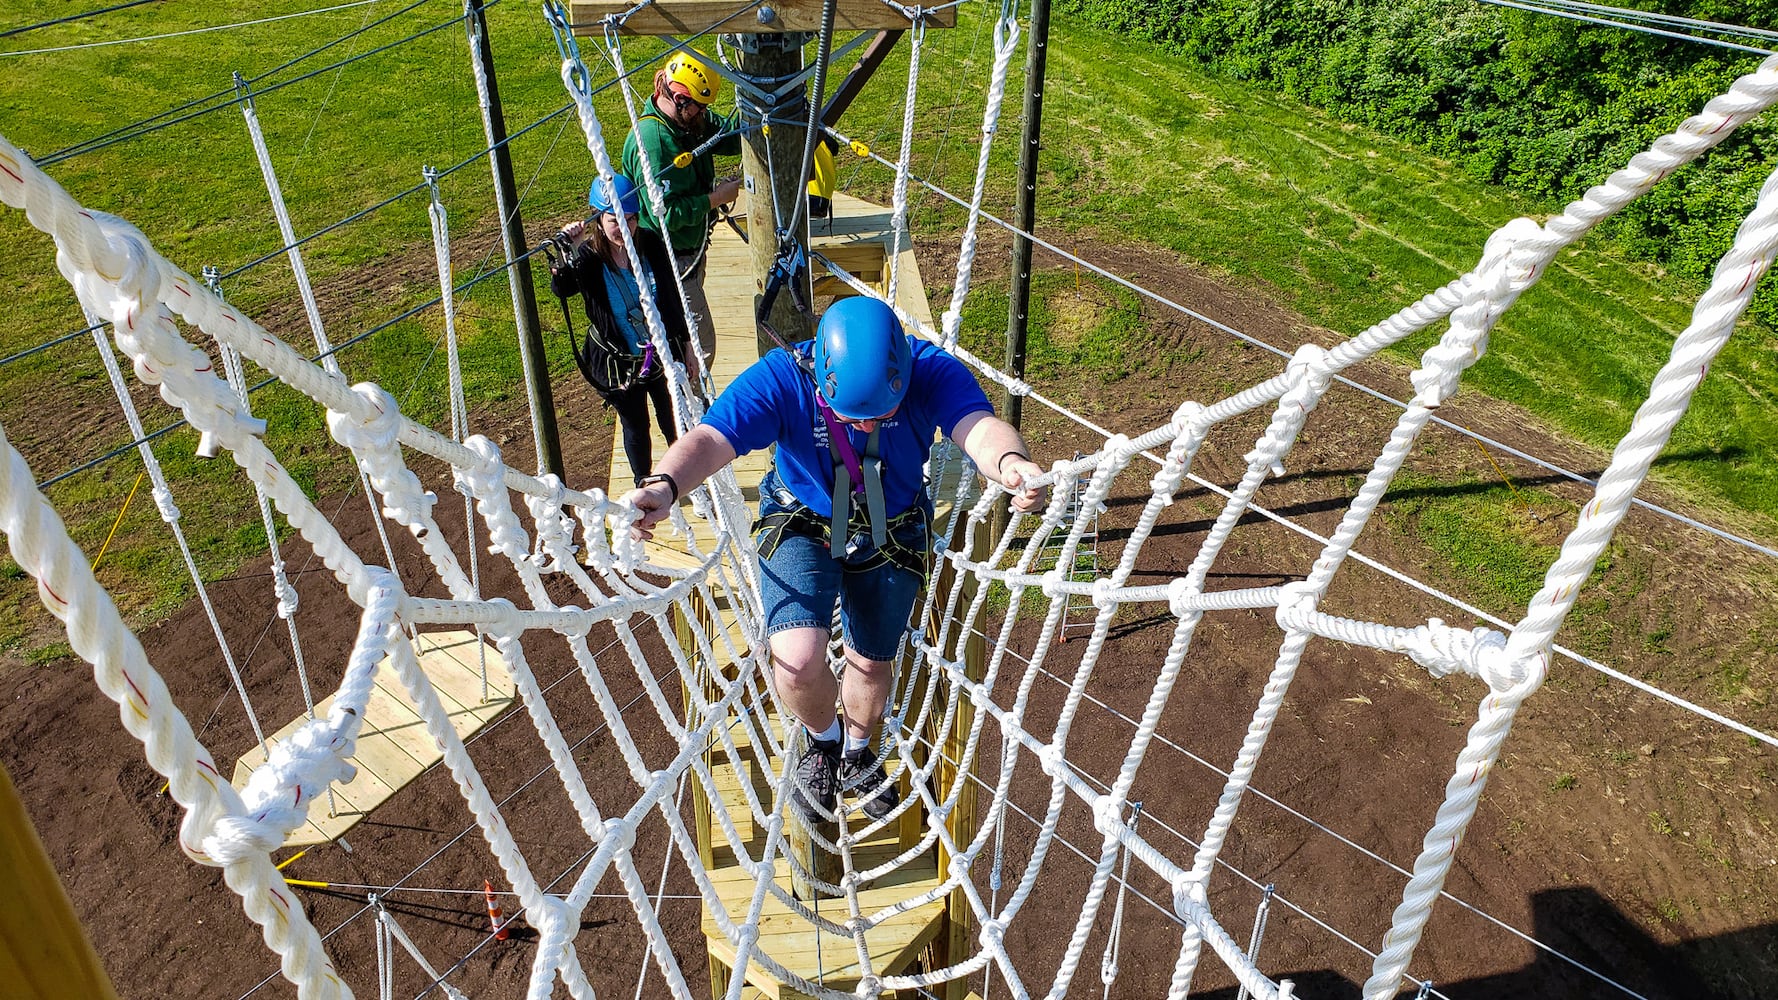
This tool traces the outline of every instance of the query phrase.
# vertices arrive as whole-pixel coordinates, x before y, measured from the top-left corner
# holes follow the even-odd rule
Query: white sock
[[[853,736],[848,732],[845,737],[844,753],[850,756],[868,747],[869,743],[869,736]]]
[[[823,732],[817,733],[805,726],[805,729],[813,740],[829,745],[839,743],[843,736],[843,729],[840,721],[837,716]]]

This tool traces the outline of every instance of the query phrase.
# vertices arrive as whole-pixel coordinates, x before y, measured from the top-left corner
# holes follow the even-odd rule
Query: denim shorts
[[[854,653],[871,660],[892,661],[899,653],[912,609],[920,593],[923,576],[885,561],[865,571],[854,567],[873,560],[875,552],[862,553],[844,561],[833,558],[827,545],[819,539],[786,532],[772,556],[759,559],[760,577],[767,636],[793,628],[831,628],[835,603],[839,605],[844,642]],[[785,501],[794,502],[769,472],[761,484],[760,515],[764,516],[785,509]],[[915,528],[918,538],[898,536],[898,540],[925,548],[925,529]]]

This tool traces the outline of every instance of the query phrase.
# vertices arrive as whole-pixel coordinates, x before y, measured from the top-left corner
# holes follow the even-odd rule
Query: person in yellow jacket
[[[691,373],[694,384],[716,345],[703,283],[705,272],[704,250],[719,207],[733,202],[741,189],[740,178],[716,179],[715,157],[741,154],[738,115],[724,116],[710,107],[720,94],[720,79],[699,57],[676,51],[654,78],[654,91],[635,128],[626,139],[622,152],[623,174],[642,179],[642,156],[645,152],[661,191],[664,212],[657,217],[651,198],[641,199],[640,225],[661,235],[673,252],[698,329],[698,363]],[[696,153],[684,167],[675,162],[682,154]],[[699,154],[697,148],[717,136],[723,137]]]

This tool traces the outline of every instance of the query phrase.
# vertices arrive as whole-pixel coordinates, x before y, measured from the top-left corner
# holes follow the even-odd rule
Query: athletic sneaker
[[[889,781],[883,766],[870,751],[867,746],[844,756],[839,771],[840,786],[850,791],[861,799],[864,812],[872,820],[881,820],[894,809],[898,801],[896,786]]]
[[[797,763],[793,775],[792,804],[807,823],[814,824],[830,821],[830,816],[836,807],[839,784],[837,773],[843,745],[810,739]]]

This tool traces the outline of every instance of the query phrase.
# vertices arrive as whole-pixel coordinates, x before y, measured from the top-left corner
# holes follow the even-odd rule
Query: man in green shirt
[[[642,157],[645,153],[661,189],[665,215],[656,217],[651,199],[642,199],[640,225],[661,234],[673,252],[697,326],[700,358],[691,378],[697,383],[706,359],[714,353],[715,337],[703,284],[705,273],[704,251],[717,207],[733,203],[742,187],[738,177],[716,182],[715,155],[740,155],[741,147],[737,115],[726,117],[710,109],[720,90],[720,79],[700,59],[678,51],[655,76],[653,95],[623,147],[623,172],[632,177],[643,178]],[[682,167],[675,160],[718,135],[725,136]]]

